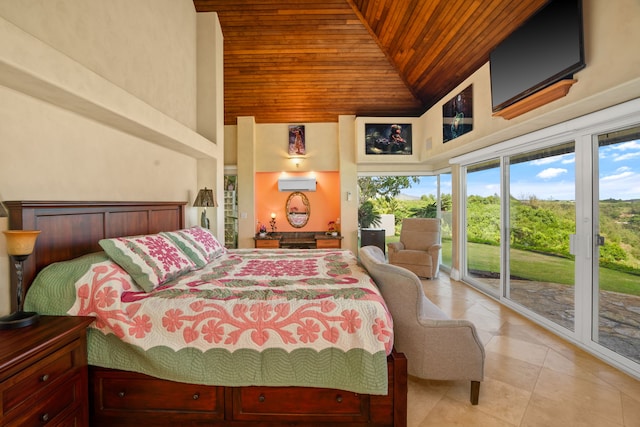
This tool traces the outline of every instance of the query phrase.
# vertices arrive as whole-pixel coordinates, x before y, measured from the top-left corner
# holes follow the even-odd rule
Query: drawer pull
[[[126,393],[124,391],[120,391],[119,393],[118,391],[118,397],[123,398],[124,398]]]
[[[46,422],[49,421],[49,415],[50,414],[46,413],[42,415],[41,416],[40,418],[42,422]]]
[[[49,374],[45,374],[43,375],[42,375],[40,379],[42,381],[40,382],[45,382],[49,380],[50,377]]]
[[[341,395],[337,395],[336,398],[336,402],[338,403],[342,403],[343,401],[343,397]]]
[[[265,398],[264,394],[260,394],[258,398],[258,401],[262,403],[263,402],[267,399]]]
[[[200,394],[199,393],[195,393],[193,396],[193,400],[198,400],[200,396]]]

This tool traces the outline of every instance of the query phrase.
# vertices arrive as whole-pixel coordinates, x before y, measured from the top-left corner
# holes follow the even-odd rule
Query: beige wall
[[[295,171],[301,172],[308,171],[335,171],[339,170],[338,153],[338,128],[337,123],[290,123],[305,126],[305,141],[306,153],[298,167],[294,165],[288,153],[289,124],[257,124],[256,129],[256,172],[264,172]]]
[[[193,2],[188,0],[55,0],[2,0],[0,4],[0,16],[102,77],[127,91],[137,98],[193,129],[196,123],[196,26]]]
[[[0,200],[175,200],[187,202],[187,226],[197,223],[197,209],[190,207],[202,178],[214,181],[222,167],[222,146],[197,133],[197,52],[207,41],[196,41],[198,23],[192,0],[115,0],[106,2],[81,0],[5,0],[0,3],[0,152]],[[8,264],[5,241],[0,237],[0,315],[9,312]],[[222,91],[199,101],[205,103],[216,103],[220,109]],[[7,229],[7,218],[0,218],[0,231]],[[218,20],[206,19],[206,25],[214,25]],[[215,125],[222,140],[222,124]],[[222,41],[211,40],[218,47]]]

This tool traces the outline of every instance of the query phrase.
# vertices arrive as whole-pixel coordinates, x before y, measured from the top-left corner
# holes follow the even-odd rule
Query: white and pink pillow
[[[197,268],[197,264],[192,261],[171,239],[161,234],[103,239],[98,242],[110,258],[126,271],[140,287],[149,292],[168,281]]]
[[[197,226],[172,232],[162,232],[161,234],[171,239],[199,268],[204,266],[225,253],[226,249],[208,229]]]

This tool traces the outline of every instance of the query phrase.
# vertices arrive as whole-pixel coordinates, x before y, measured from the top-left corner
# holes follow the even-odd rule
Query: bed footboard
[[[389,391],[386,396],[364,395],[340,390],[297,387],[238,387],[205,386],[172,382],[130,372],[90,367],[90,414],[92,426],[137,426],[143,425],[166,426],[197,424],[235,426],[296,426],[372,426],[406,427],[407,418],[407,382],[406,359],[403,354],[394,351],[388,358]]]

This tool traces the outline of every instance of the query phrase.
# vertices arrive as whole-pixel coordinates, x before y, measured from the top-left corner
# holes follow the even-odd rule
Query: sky
[[[515,198],[526,199],[532,196],[542,200],[575,200],[575,153],[569,153],[511,165],[510,169],[511,193]],[[640,199],[640,140],[633,140],[610,145],[599,148],[599,167],[600,199]],[[486,196],[500,193],[498,168],[471,173],[467,185],[467,194]],[[421,177],[420,183],[402,191],[403,194],[419,198],[422,195],[436,194],[436,177]],[[450,180],[442,180],[442,193],[450,193],[451,189]]]

